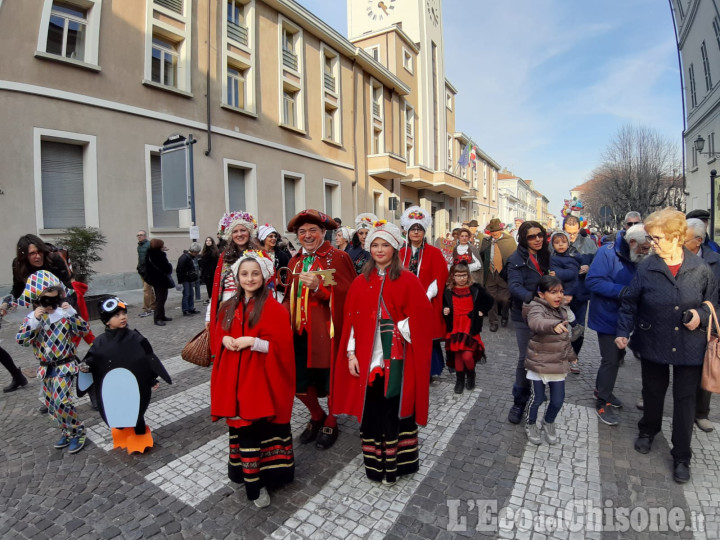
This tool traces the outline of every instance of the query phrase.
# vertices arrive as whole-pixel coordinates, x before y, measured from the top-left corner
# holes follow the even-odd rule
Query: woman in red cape
[[[391,224],[378,222],[365,241],[373,259],[351,285],[345,304],[345,322],[337,360],[333,367],[330,407],[332,414],[354,415],[361,423],[362,450],[368,478],[392,485],[398,476],[416,472],[419,467],[417,424],[426,425],[428,417],[431,334],[427,315],[430,304],[418,279],[403,269],[397,254],[402,238],[399,228]]]
[[[295,367],[292,334],[288,313],[269,293],[267,282],[274,272],[272,262],[259,251],[246,251],[232,266],[238,288],[238,293],[220,306],[212,337],[212,348],[217,351],[211,375],[211,413],[213,422],[225,417],[230,433],[230,450],[227,474],[232,481],[245,484],[247,496],[260,508],[271,504],[266,488],[291,482],[294,477],[294,462],[290,421],[295,390]]]
[[[399,256],[403,266],[418,277],[432,306],[430,317],[431,321],[431,333],[433,341],[432,350],[431,375],[436,376],[442,373],[444,363],[440,340],[445,338],[446,331],[444,318],[442,313],[443,307],[442,302],[443,292],[448,276],[448,265],[441,251],[426,242],[426,233],[432,225],[432,218],[426,210],[418,206],[413,206],[406,209],[401,218],[401,224],[407,233],[408,242],[400,251]]]

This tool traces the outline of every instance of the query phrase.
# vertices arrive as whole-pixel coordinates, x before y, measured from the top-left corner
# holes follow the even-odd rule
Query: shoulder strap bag
[[[707,344],[703,366],[701,384],[702,388],[713,393],[720,393],[720,327],[714,306],[710,301],[704,301],[712,314],[708,322],[707,335]]]

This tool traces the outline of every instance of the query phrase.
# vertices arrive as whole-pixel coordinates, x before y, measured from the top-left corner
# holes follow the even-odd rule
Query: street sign
[[[605,205],[600,208],[599,214],[603,219],[604,220],[608,220],[612,218],[613,214],[613,212],[612,207],[608,206],[609,205]]]

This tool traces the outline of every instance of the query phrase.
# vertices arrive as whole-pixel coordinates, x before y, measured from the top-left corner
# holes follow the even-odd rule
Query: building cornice
[[[354,44],[355,42],[383,35],[387,33],[394,32],[398,34],[401,38],[411,49],[416,54],[420,54],[420,49],[417,44],[413,42],[411,38],[399,27],[396,24],[391,26],[350,38],[350,42]]]
[[[160,121],[198,130],[204,133],[207,129],[207,123],[197,121],[182,117],[153,110],[62,90],[12,81],[0,80],[0,96],[2,91],[6,91],[39,96],[45,98],[75,103],[150,119],[156,121]],[[211,126],[211,131],[217,134],[241,140],[258,145],[283,151],[350,170],[354,170],[354,164],[331,159],[324,156],[268,140],[216,126]]]

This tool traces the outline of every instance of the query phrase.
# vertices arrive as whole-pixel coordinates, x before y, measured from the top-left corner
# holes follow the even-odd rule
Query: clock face
[[[428,17],[435,27],[439,24],[440,11],[439,4],[438,0],[426,0],[426,2]]]
[[[366,8],[369,19],[376,21],[382,21],[394,13],[395,5],[396,0],[368,0],[367,8]]]

